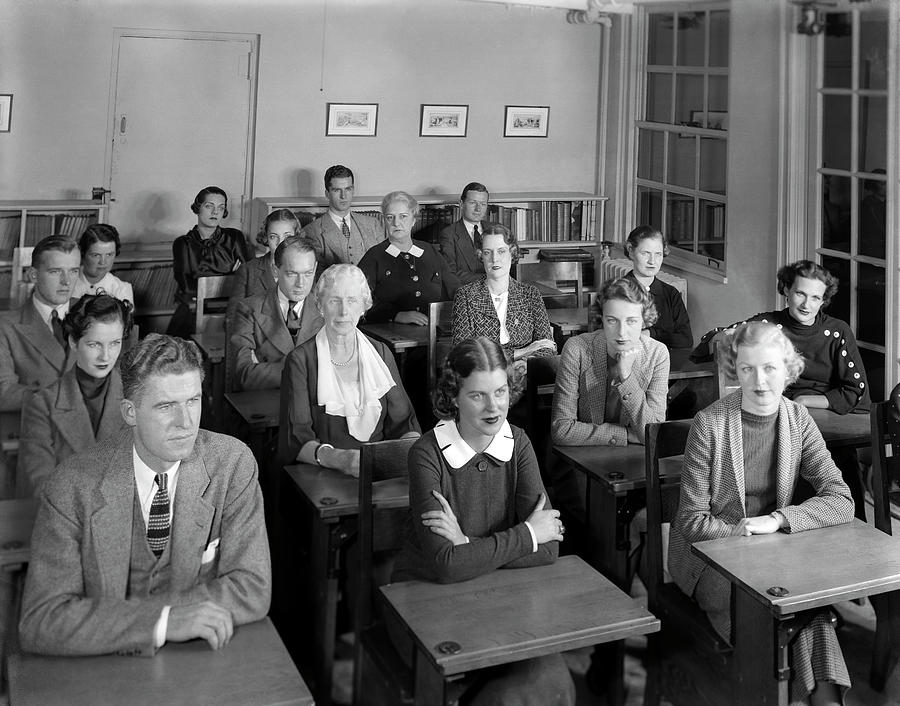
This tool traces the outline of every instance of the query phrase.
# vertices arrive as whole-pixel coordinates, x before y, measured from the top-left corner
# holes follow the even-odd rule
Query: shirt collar
[[[420,247],[414,244],[412,244],[408,252],[414,257],[419,258],[424,254],[424,250]],[[386,253],[391,256],[396,258],[403,252],[392,243],[386,248]]]
[[[154,484],[157,473],[144,463],[140,457],[135,446],[133,446],[133,462],[136,485],[138,490],[139,498],[146,498],[151,491],[155,493]],[[180,460],[175,462],[167,469],[163,472],[168,476],[168,485],[170,489],[170,495],[174,494],[173,488],[177,472],[180,466]]]
[[[479,227],[479,231],[483,230],[481,222],[471,222],[463,218],[463,224],[467,231],[470,237],[473,237],[473,230],[476,225]]]
[[[286,314],[289,306],[289,300],[279,287],[276,286],[277,294],[280,307],[283,313]],[[299,315],[302,308],[303,302],[305,300],[297,300],[294,307],[295,312]]]
[[[350,212],[345,216],[340,216],[334,212],[329,208],[328,213],[335,225],[340,229],[342,225],[342,220],[346,220],[348,227],[351,227],[352,218],[352,214]]]
[[[69,299],[63,304],[54,307],[45,303],[39,299],[36,295],[32,295],[32,301],[42,320],[49,326],[51,325],[51,313],[54,308],[58,313],[60,320],[64,319],[68,312],[69,306]]]
[[[459,469],[468,463],[477,453],[464,441],[460,435],[455,420],[443,420],[435,426],[434,433],[440,449],[447,463],[454,469]],[[514,447],[514,441],[510,425],[505,419],[500,430],[494,437],[484,452],[499,462],[507,462],[511,459]]]

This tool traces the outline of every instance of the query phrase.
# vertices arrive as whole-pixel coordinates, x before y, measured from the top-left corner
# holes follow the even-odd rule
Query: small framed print
[[[549,106],[514,106],[506,105],[505,110],[504,137],[539,137],[546,138],[548,134]]]
[[[376,136],[377,122],[378,104],[360,103],[327,103],[326,136]]]
[[[0,132],[10,132],[11,120],[11,110],[13,95],[11,94],[0,94]]]
[[[468,105],[433,105],[421,104],[420,136],[437,137],[465,137],[467,130],[467,121]]]

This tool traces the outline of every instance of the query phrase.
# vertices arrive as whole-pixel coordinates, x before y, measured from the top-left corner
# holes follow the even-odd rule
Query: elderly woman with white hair
[[[328,268],[318,280],[315,290],[316,302],[325,322],[318,334],[295,348],[286,358],[282,381],[279,444],[279,458],[282,463],[302,462],[337,469],[354,476],[359,473],[359,449],[362,443],[420,435],[420,428],[406,392],[403,387],[390,349],[380,342],[369,339],[357,329],[358,320],[372,305],[372,296],[363,272],[352,264],[338,264]]]
[[[706,612],[714,628],[726,640],[731,641],[730,582],[689,550],[693,542],[738,535],[749,537],[781,531],[792,533],[851,522],[854,513],[850,492],[825,445],[818,428],[805,407],[782,396],[786,386],[799,378],[804,362],[786,335],[771,323],[748,323],[737,328],[728,345],[720,347],[720,364],[740,381],[740,389],[708,406],[694,417],[684,455],[679,508],[671,528],[668,565],[676,584]],[[791,703],[839,704],[851,683],[829,614],[819,613],[803,628],[792,644]],[[810,485],[814,494],[801,502],[795,498],[801,478]]]

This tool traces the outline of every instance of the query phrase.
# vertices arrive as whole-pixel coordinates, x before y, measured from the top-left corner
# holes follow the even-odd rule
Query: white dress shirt
[[[58,313],[60,321],[64,319],[68,312],[69,308],[69,299],[63,304],[55,306],[48,305],[42,301],[36,296],[32,295],[33,303],[41,318],[50,330],[53,332],[51,320],[51,312],[55,309]]]

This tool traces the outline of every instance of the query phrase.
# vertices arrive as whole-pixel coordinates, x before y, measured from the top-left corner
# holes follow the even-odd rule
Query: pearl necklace
[[[340,363],[331,358],[330,362],[337,367],[345,367],[350,365],[353,361],[355,355],[351,355],[351,356],[347,361]]]

